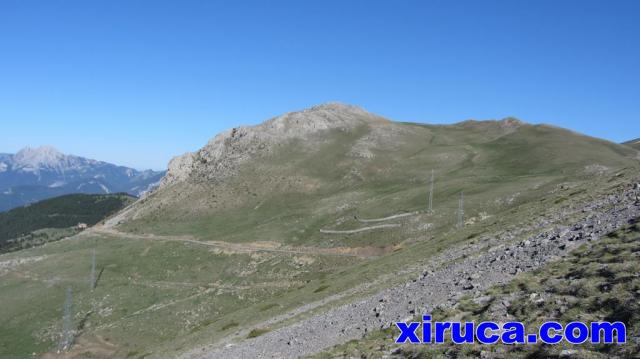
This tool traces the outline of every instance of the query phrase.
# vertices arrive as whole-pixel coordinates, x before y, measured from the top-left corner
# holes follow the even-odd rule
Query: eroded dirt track
[[[137,234],[119,231],[115,228],[102,226],[96,226],[87,231],[85,234],[103,235],[137,240],[164,241],[180,242],[216,248],[227,253],[241,253],[268,252],[299,255],[316,255],[339,256],[360,257],[367,258],[382,254],[379,248],[367,247],[314,247],[302,246],[294,247],[281,245],[280,243],[263,241],[263,242],[236,243],[221,241],[208,241],[198,240],[189,236],[169,236],[150,234]]]

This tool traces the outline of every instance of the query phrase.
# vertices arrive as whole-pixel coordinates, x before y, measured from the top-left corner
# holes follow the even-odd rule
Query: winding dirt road
[[[120,231],[112,227],[96,226],[83,233],[87,234],[113,236],[114,237],[138,240],[161,241],[180,242],[193,244],[217,248],[223,251],[234,253],[268,252],[299,255],[318,255],[341,256],[365,258],[374,257],[380,255],[380,249],[371,247],[313,247],[301,246],[297,247],[289,246],[284,246],[276,242],[257,242],[237,243],[222,241],[206,241],[198,240],[190,236],[170,236],[150,234],[137,234]]]

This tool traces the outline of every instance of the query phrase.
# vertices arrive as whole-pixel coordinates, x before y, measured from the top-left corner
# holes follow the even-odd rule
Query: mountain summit
[[[345,133],[351,132],[360,127],[377,127],[391,124],[392,122],[356,106],[334,102],[330,102],[299,111],[291,112],[275,117],[255,126],[242,126],[230,129],[219,134],[213,138],[200,150],[194,153],[189,153],[176,157],[170,161],[167,174],[162,182],[162,186],[185,180],[193,173],[211,179],[221,179],[234,172],[234,168],[249,159],[267,155],[272,152],[284,142],[304,139],[328,132],[335,131]]]
[[[71,193],[102,194],[107,193],[124,192],[138,196],[154,187],[165,173],[148,170],[143,171],[77,156],[64,154],[49,145],[33,148],[27,147],[14,154],[0,154],[0,211],[9,209],[48,198]]]
[[[61,166],[67,157],[56,149],[50,146],[40,146],[42,147],[32,148],[28,147],[24,148],[14,155],[15,164],[26,167],[36,168],[45,167],[53,168]]]

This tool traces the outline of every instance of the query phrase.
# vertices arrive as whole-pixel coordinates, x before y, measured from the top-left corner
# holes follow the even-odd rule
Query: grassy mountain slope
[[[501,322],[521,320],[532,333],[545,321],[567,323],[578,320],[585,322],[597,321],[624,322],[627,329],[627,343],[623,345],[610,344],[570,346],[569,350],[562,345],[453,345],[449,343],[438,345],[397,345],[393,344],[398,331],[395,327],[371,333],[361,340],[356,340],[330,349],[313,357],[320,358],[347,358],[354,357],[377,358],[429,358],[444,357],[467,358],[488,357],[511,358],[556,358],[565,350],[562,357],[579,358],[634,358],[640,356],[640,343],[636,340],[639,332],[640,306],[639,297],[640,279],[638,271],[640,267],[640,227],[637,222],[626,228],[609,234],[607,238],[597,242],[583,245],[561,261],[555,262],[533,272],[520,274],[506,285],[497,286],[475,296],[469,295],[460,300],[455,309],[439,310],[432,314],[433,321],[455,320],[480,322],[485,321]]]
[[[640,138],[636,138],[638,139],[631,140],[623,143],[623,145],[626,145],[631,147],[637,150],[640,150]]]
[[[467,122],[452,126],[434,126],[375,121],[365,115],[351,129],[334,128],[280,141],[267,153],[260,153],[234,167],[233,176],[224,180],[208,179],[205,174],[225,171],[217,168],[230,165],[223,163],[206,163],[206,148],[196,155],[196,168],[187,180],[165,186],[145,200],[139,202],[120,226],[121,230],[173,235],[188,234],[203,240],[223,238],[232,241],[274,241],[285,244],[338,246],[358,244],[379,246],[398,243],[402,238],[385,235],[384,242],[378,242],[368,233],[347,238],[332,237],[330,244],[319,229],[350,229],[359,225],[350,220],[355,216],[375,218],[401,212],[424,210],[427,203],[427,190],[430,171],[435,170],[436,189],[435,198],[438,222],[449,225],[456,218],[450,214],[456,209],[458,192],[464,191],[471,213],[498,210],[511,195],[515,203],[531,199],[568,178],[582,180],[598,173],[610,173],[616,169],[637,165],[633,151],[622,146],[547,126],[536,126],[510,121]],[[225,145],[233,151],[233,142]]]
[[[0,251],[18,247],[20,243],[9,241],[32,234],[36,237],[45,235],[55,229],[66,229],[75,226],[79,223],[84,223],[88,225],[92,225],[115,213],[133,202],[136,198],[126,194],[100,195],[72,194],[41,201],[33,204],[0,213]],[[50,230],[43,232],[44,228]],[[70,233],[66,230],[65,233]]]
[[[244,339],[256,323],[299,309],[316,310],[398,282],[411,274],[406,266],[423,261],[444,248],[474,240],[479,234],[496,233],[547,211],[556,211],[597,194],[601,194],[639,172],[633,149],[549,126],[524,124],[510,118],[502,121],[469,121],[449,126],[439,126],[392,122],[348,105],[325,105],[275,118],[257,127],[232,129],[217,136],[201,150],[174,160],[160,189],[116,215],[103,227],[85,232],[69,240],[0,256],[0,318],[8,319],[2,333],[11,345],[0,346],[0,356],[50,352],[54,348],[61,328],[61,309],[66,286],[73,288],[75,322],[89,323],[79,329],[74,352],[125,357],[170,357],[201,345],[229,338]],[[103,275],[93,292],[88,285],[91,252],[95,249]],[[464,191],[465,228],[454,230],[460,191]],[[430,170],[435,170],[434,213],[426,212]],[[367,220],[408,213],[412,214],[374,223]],[[296,319],[293,315],[271,324],[266,330]],[[352,230],[363,230],[353,234],[334,232]]]

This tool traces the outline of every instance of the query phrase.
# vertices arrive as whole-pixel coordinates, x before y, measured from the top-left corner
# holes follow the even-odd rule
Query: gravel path
[[[361,338],[369,331],[387,327],[396,321],[408,319],[422,313],[428,313],[436,307],[454,305],[461,296],[467,293],[479,292],[493,285],[507,282],[519,272],[530,271],[550,261],[565,255],[571,249],[587,241],[596,240],[607,233],[628,224],[631,219],[640,217],[640,184],[635,184],[622,191],[594,201],[579,210],[584,216],[570,227],[557,226],[551,230],[547,230],[518,243],[505,243],[514,238],[513,234],[490,239],[489,251],[482,251],[488,242],[480,243],[453,251],[445,251],[439,259],[424,267],[422,274],[410,282],[384,290],[363,300],[340,306],[292,325],[276,329],[261,336],[221,347],[200,348],[185,354],[180,358],[247,358],[294,358],[319,352],[324,349],[354,339]],[[457,257],[465,260],[455,261]]]
[[[418,212],[413,212],[409,213],[403,213],[390,216],[382,218],[370,219],[366,219],[356,218],[357,221],[364,223],[380,222],[395,219],[404,217],[418,214]]]
[[[381,225],[371,226],[350,230],[328,230],[320,229],[321,234],[322,233],[329,234],[352,234],[376,229],[389,228],[394,228],[402,226],[399,224],[383,224]]]

